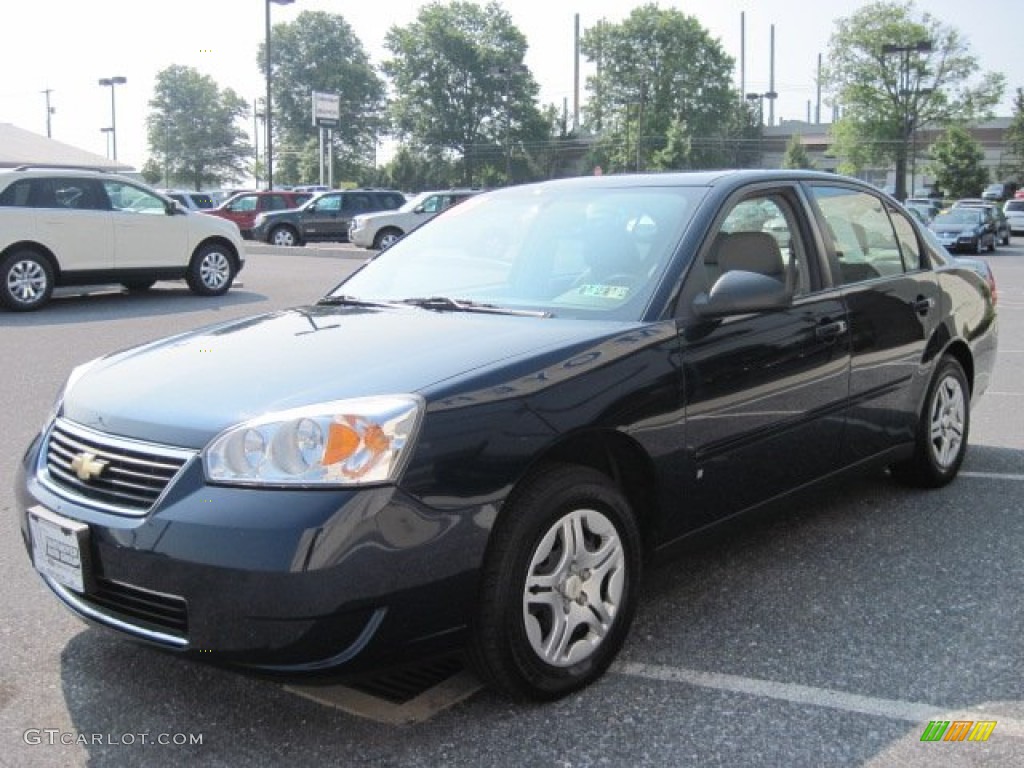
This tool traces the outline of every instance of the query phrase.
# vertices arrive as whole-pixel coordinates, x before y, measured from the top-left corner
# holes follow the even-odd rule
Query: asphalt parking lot
[[[368,254],[342,245],[286,250],[252,245],[241,285],[220,299],[202,299],[173,283],[161,283],[146,296],[110,290],[63,294],[37,314],[0,313],[3,409],[0,431],[0,566],[3,611],[0,671],[0,766],[176,766],[199,760],[203,765],[486,766],[1017,766],[1024,754],[1024,514],[1024,237],[1015,245],[986,256],[998,279],[1001,334],[998,365],[989,391],[973,413],[970,451],[960,478],[946,489],[925,493],[907,490],[878,475],[827,489],[701,542],[677,562],[648,571],[636,624],[617,665],[599,684],[554,704],[519,706],[482,689],[455,662],[404,697],[375,686],[307,689],[187,661],[85,626],[58,604],[34,574],[21,542],[11,486],[16,466],[70,368],[92,357],[180,330],[317,299]],[[987,741],[922,742],[930,721],[996,722]]]

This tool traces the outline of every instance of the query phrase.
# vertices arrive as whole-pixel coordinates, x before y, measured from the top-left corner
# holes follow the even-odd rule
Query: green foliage
[[[962,127],[955,126],[948,129],[943,136],[932,145],[930,153],[932,159],[931,170],[935,178],[937,186],[949,197],[955,198],[980,196],[982,189],[989,180],[987,170],[983,165],[984,153],[979,143]]]
[[[811,169],[815,167],[805,147],[799,134],[794,133],[791,137],[786,149],[782,163],[782,167],[786,169]]]
[[[545,123],[535,104],[539,86],[523,63],[527,45],[525,36],[514,26],[508,13],[496,1],[483,6],[468,2],[432,3],[421,8],[415,21],[404,27],[394,26],[387,33],[385,45],[393,56],[383,64],[383,71],[391,77],[395,94],[391,114],[396,135],[418,147],[428,148],[432,157],[444,152],[448,158],[462,158],[464,183],[494,180],[512,174],[512,154],[524,142],[547,138]]]
[[[603,136],[594,157],[607,170],[662,168],[698,168],[735,164],[750,124],[749,112],[732,87],[734,61],[696,19],[675,9],[662,9],[652,3],[635,9],[618,25],[603,20],[586,31],[581,41],[581,52],[596,65],[597,73],[588,78],[588,128]]]
[[[1009,161],[1004,173],[1019,184],[1024,183],[1024,89],[1017,88],[1014,101],[1014,109],[1011,121],[1005,135],[1005,140],[1008,147]]]
[[[246,102],[231,89],[220,90],[214,80],[191,67],[172,65],[157,74],[154,96],[149,103],[151,110],[147,118],[148,144],[154,160],[159,163],[162,177],[168,185],[190,186],[197,190],[209,185],[217,186],[236,181],[244,175],[252,149],[240,124],[249,112]]]
[[[275,182],[301,183],[319,179],[319,131],[312,123],[312,92],[340,94],[340,123],[332,133],[335,180],[363,173],[372,165],[377,138],[386,128],[385,111],[385,84],[374,69],[362,44],[346,20],[341,15],[303,10],[293,22],[273,25],[271,40],[271,60],[273,99]],[[261,71],[265,70],[265,45],[260,44],[257,63]]]
[[[996,72],[978,75],[979,65],[961,34],[926,12],[915,18],[914,2],[873,2],[862,7],[848,17],[838,19],[829,46],[828,63],[822,74],[822,83],[834,103],[842,108],[843,118],[834,131],[836,154],[842,159],[841,168],[848,172],[895,163],[898,197],[904,193],[909,142],[916,129],[925,124],[945,125],[988,118],[1004,92],[1005,78]],[[883,45],[910,48],[921,42],[930,42],[932,50],[883,51]]]

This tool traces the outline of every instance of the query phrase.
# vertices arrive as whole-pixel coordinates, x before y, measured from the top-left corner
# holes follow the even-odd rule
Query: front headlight
[[[232,427],[217,436],[202,453],[207,480],[219,483],[279,486],[347,486],[394,482],[412,448],[424,408],[422,398],[412,395],[394,395],[329,402],[270,414]]]

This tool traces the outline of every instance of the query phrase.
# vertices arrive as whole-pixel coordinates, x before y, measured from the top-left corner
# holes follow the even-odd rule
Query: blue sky
[[[46,135],[45,89],[52,89],[52,138],[104,155],[108,140],[100,129],[110,124],[110,90],[98,85],[98,79],[121,75],[129,80],[116,91],[119,160],[141,167],[147,157],[144,123],[156,73],[172,64],[193,66],[250,100],[263,93],[264,81],[256,60],[257,47],[264,38],[265,0],[176,0],[168,4],[145,0],[35,0],[5,13],[0,48],[0,121]],[[770,29],[775,26],[775,61],[776,119],[805,119],[809,100],[813,114],[817,56],[826,53],[835,21],[867,3],[862,0],[660,0],[660,8],[675,7],[697,18],[739,63],[741,11],[746,17],[746,91],[768,91]],[[503,4],[530,42],[527,62],[540,84],[542,102],[561,105],[567,97],[571,111],[573,94],[573,15],[579,13],[584,29],[602,18],[621,20],[637,3],[614,0],[503,0]],[[917,0],[917,11],[926,10],[963,33],[984,69],[1005,73],[1009,89],[999,114],[1010,114],[1013,90],[1024,85],[1024,59],[1019,52],[1024,20],[1024,0]],[[272,5],[272,18],[277,22],[293,20],[302,10],[321,10],[345,16],[376,64],[387,55],[382,44],[389,26],[413,21],[422,0],[298,0],[290,6]]]

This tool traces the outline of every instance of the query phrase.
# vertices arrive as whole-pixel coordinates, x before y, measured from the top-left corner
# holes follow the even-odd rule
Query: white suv
[[[348,235],[351,243],[365,248],[380,249],[386,248],[409,232],[431,219],[444,210],[482,191],[475,189],[455,189],[442,191],[423,192],[396,210],[359,215],[354,217],[350,223]]]
[[[212,297],[226,293],[244,262],[244,248],[238,229],[233,222],[189,211],[145,185],[111,173],[84,170],[24,167],[0,172],[0,304],[15,311],[36,310],[48,301],[55,286],[82,285],[116,282],[133,291],[148,289],[156,280],[185,279],[192,292]]]

